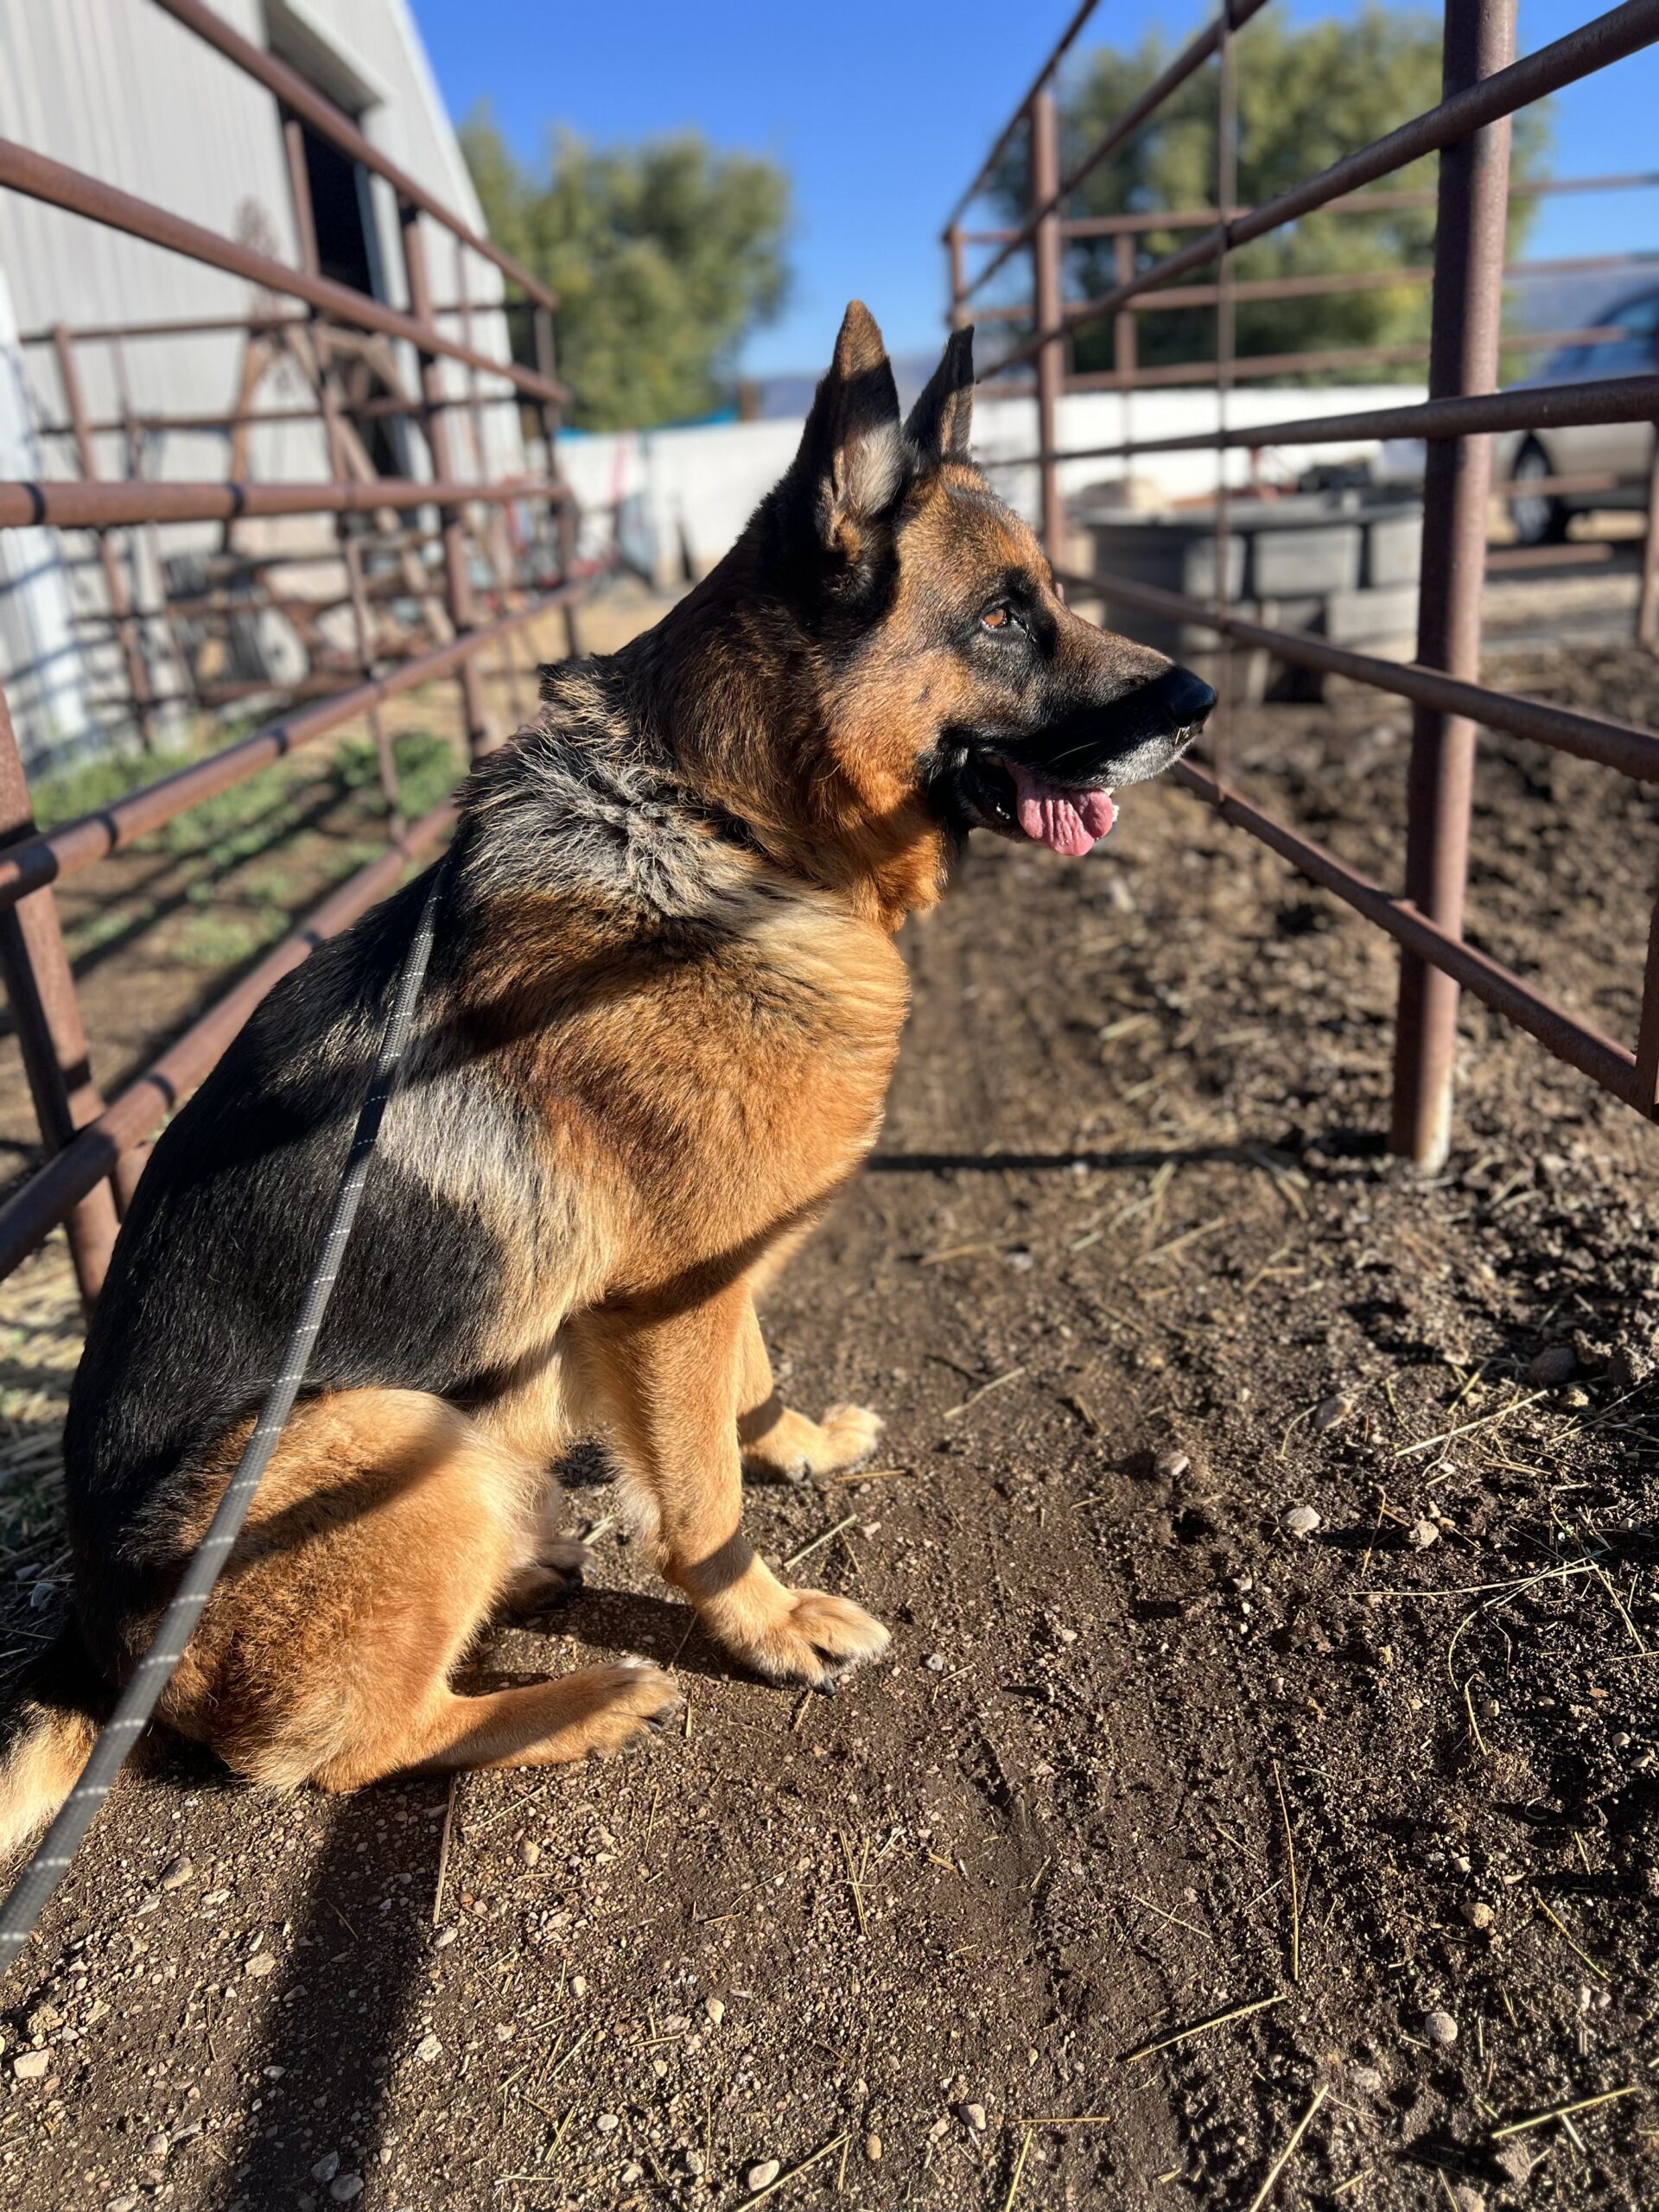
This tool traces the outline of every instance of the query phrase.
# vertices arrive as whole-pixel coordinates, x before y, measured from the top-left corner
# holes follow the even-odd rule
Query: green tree
[[[777,314],[788,285],[785,247],[791,198],[787,174],[763,157],[715,152],[694,131],[628,147],[594,149],[563,130],[554,133],[543,177],[517,162],[485,107],[463,124],[460,137],[493,238],[558,293],[559,372],[575,393],[572,420],[588,429],[636,427],[705,414],[730,397],[736,352],[747,334]]]
[[[1357,18],[1298,24],[1262,14],[1235,40],[1238,204],[1256,206],[1436,104],[1440,96],[1440,19],[1369,4]],[[1236,346],[1240,355],[1408,346],[1427,340],[1428,285],[1404,281],[1403,271],[1427,269],[1432,258],[1435,211],[1430,204],[1362,215],[1320,210],[1236,251],[1229,264],[1236,281],[1341,273],[1366,279],[1401,271],[1402,281],[1287,300],[1236,302]],[[1213,62],[1192,74],[1147,124],[1094,171],[1067,206],[1074,216],[1213,207],[1217,194],[1217,65]],[[1104,47],[1090,53],[1060,88],[1062,174],[1067,173],[1168,66],[1171,50],[1154,34],[1131,54]],[[1160,309],[1137,317],[1137,357],[1147,365],[1213,359],[1217,321],[1213,307]],[[1068,297],[1098,297],[1117,281],[1114,239],[1074,240],[1067,252]],[[1545,170],[1549,125],[1537,107],[1516,117],[1510,168],[1516,181],[1537,179]],[[1017,149],[995,181],[995,193],[1008,214],[1022,216],[1029,202],[1023,149]],[[1078,334],[1075,359],[1081,372],[1114,366],[1111,325],[1105,321]],[[1192,240],[1194,229],[1141,233],[1134,240],[1137,269]],[[1436,158],[1429,156],[1368,189],[1390,194],[1435,187]],[[1516,251],[1535,212],[1535,200],[1511,200],[1509,250]],[[1365,378],[1421,377],[1420,363],[1366,366]],[[1182,283],[1213,282],[1214,268],[1193,272]]]

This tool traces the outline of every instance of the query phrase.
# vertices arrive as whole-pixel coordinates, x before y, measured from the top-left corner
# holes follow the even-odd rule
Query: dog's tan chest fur
[[[907,972],[890,938],[830,896],[768,888],[747,901],[737,925],[680,961],[606,953],[602,931],[569,911],[537,918],[557,954],[532,963],[544,981],[518,988],[516,1012],[499,1049],[504,1077],[534,1131],[537,1173],[480,1179],[512,1279],[499,1304],[487,1351],[498,1384],[475,1416],[503,1447],[546,1465],[575,1438],[606,1423],[601,1398],[571,1340],[585,1313],[670,1311],[765,1274],[867,1154],[877,1131],[907,1003]],[[607,982],[567,1007],[563,978],[607,967]],[[524,918],[503,942],[531,943]],[[500,976],[486,987],[499,1004]]]
[[[875,1137],[907,1003],[906,970],[890,938],[823,898],[803,896],[759,908],[752,925],[683,963],[645,963],[569,1019],[551,1018],[512,1047],[512,1081],[543,1128],[550,1187],[580,1175],[582,1253],[558,1256],[556,1272],[582,1281],[541,1286],[558,1304],[592,1303],[658,1291],[700,1268],[747,1271],[773,1238],[819,1204],[854,1171]]]

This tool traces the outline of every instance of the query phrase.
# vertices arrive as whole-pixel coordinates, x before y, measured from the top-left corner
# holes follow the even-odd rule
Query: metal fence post
[[[1217,481],[1214,522],[1215,600],[1224,615],[1230,606],[1230,505],[1228,480],[1229,451],[1225,442],[1229,423],[1229,399],[1233,385],[1236,316],[1231,282],[1230,251],[1225,241],[1237,200],[1237,105],[1236,70],[1230,6],[1218,18],[1217,148],[1217,194],[1224,242],[1217,264],[1216,296]],[[1206,731],[1206,747],[1217,779],[1224,786],[1230,782],[1235,659],[1233,642],[1224,632],[1217,639],[1216,663],[1217,704]]]
[[[550,382],[557,374],[552,313],[544,304],[537,302],[531,314],[537,372]],[[568,494],[562,499],[555,517],[560,575],[569,575],[576,560],[579,517]],[[550,481],[562,485],[557,458],[557,439],[562,420],[559,406],[544,398],[540,410],[546,448],[546,474]],[[574,659],[582,654],[577,614],[574,605],[567,604],[564,613],[568,656]]]
[[[1113,366],[1122,389],[1127,393],[1134,385],[1137,366],[1137,319],[1133,302],[1126,302],[1113,319]],[[1135,273],[1135,252],[1133,234],[1121,230],[1113,239],[1115,284],[1121,285],[1130,282]]]
[[[0,961],[44,1150],[50,1155],[64,1149],[81,1127],[101,1116],[105,1103],[91,1075],[87,1044],[53,893],[49,888],[34,893],[0,912]],[[89,1310],[103,1284],[118,1224],[112,1185],[102,1181],[69,1211],[65,1225],[83,1301]],[[3,690],[0,688],[0,848],[35,833],[27,783]]]
[[[1510,133],[1507,118],[1445,148],[1440,155],[1429,376],[1431,400],[1497,389]],[[1469,681],[1478,678],[1491,439],[1484,435],[1429,440],[1427,449],[1417,660]],[[1476,725],[1466,717],[1415,709],[1408,780],[1405,898],[1442,929],[1462,934]],[[1390,1147],[1430,1172],[1444,1162],[1449,1143],[1459,988],[1446,973],[1405,952],[1401,963]],[[1442,97],[1452,97],[1513,60],[1515,0],[1446,0]]]
[[[1650,456],[1641,575],[1635,626],[1635,642],[1650,650],[1659,650],[1659,424],[1656,424]]]
[[[1065,339],[1058,333],[1062,310],[1060,209],[1055,205],[1039,218],[1033,240],[1034,312],[1037,332],[1057,334],[1039,345],[1036,358],[1040,498],[1040,536],[1052,563],[1065,563],[1065,507],[1060,493],[1058,458],[1059,403],[1064,385]],[[1052,92],[1044,88],[1034,94],[1030,105],[1030,191],[1033,212],[1055,199],[1060,184],[1057,107]]]
[[[515,594],[511,529],[505,509],[496,507],[487,515],[480,537],[493,575],[497,613],[507,612]],[[469,365],[467,372],[468,417],[476,473],[481,480],[489,478],[490,467],[478,372]],[[461,324],[462,343],[470,348],[474,344],[474,323],[466,246],[458,238],[454,242],[455,296]],[[523,721],[521,676],[512,640],[503,640],[499,672],[514,719]]]
[[[422,417],[434,476],[442,480],[454,480],[455,474],[442,369],[436,354],[420,347],[418,353],[423,410]],[[439,509],[448,611],[458,637],[475,628],[465,524],[459,507],[445,506]],[[433,304],[417,207],[404,200],[399,205],[400,231],[410,315],[429,331],[434,326]],[[461,661],[460,681],[469,757],[475,759],[489,748],[489,731],[481,670],[474,654]]]
[[[948,319],[950,327],[954,330],[962,327],[966,320],[962,304],[964,275],[964,251],[960,223],[954,222],[948,226],[944,238],[946,251],[950,299]]]
[[[324,319],[314,306],[308,314],[315,359],[319,410],[324,431],[331,477],[342,481],[351,474],[342,429],[338,375]],[[311,275],[321,275],[321,261],[305,149],[303,125],[296,116],[284,113],[283,125],[291,207],[302,267]],[[344,512],[334,517],[335,538],[346,571],[359,670],[364,682],[372,681],[378,673],[372,621],[367,601],[360,543]],[[380,711],[377,705],[369,709],[367,720],[376,754],[378,778],[394,834],[400,834],[404,823],[393,748]]]

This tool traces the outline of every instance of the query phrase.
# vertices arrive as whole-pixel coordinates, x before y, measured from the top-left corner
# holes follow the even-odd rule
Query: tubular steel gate
[[[45,834],[36,828],[11,718],[0,689],[0,959],[48,1160],[0,1209],[0,1275],[65,1224],[83,1296],[95,1297],[149,1139],[210,1068],[265,992],[312,950],[395,887],[408,865],[436,848],[455,819],[449,800],[405,825],[381,705],[436,678],[456,677],[469,751],[475,757],[494,742],[483,660],[557,607],[575,650],[575,606],[604,564],[575,560],[577,512],[556,471],[554,442],[567,392],[554,375],[551,293],[367,141],[349,118],[283,62],[241,37],[200,0],[150,0],[272,95],[279,112],[301,266],[294,267],[10,141],[0,140],[0,186],[227,273],[302,312],[23,334],[54,348],[66,421],[45,427],[70,439],[83,481],[0,482],[0,529],[45,524],[93,533],[107,605],[104,619],[120,645],[134,718],[145,734],[157,706],[128,578],[106,532],[124,527],[290,516],[334,518],[335,544],[311,563],[343,563],[355,645],[351,667],[302,678],[194,689],[189,704],[219,704],[245,691],[323,696],[92,813]],[[191,807],[361,717],[374,734],[388,816],[388,850],[341,884],[149,1068],[107,1104],[96,1084],[51,885],[145,836]],[[143,432],[143,423],[90,423],[79,393],[77,346],[208,333],[277,333],[308,346],[316,369],[315,408],[171,419],[172,425],[226,434],[233,462],[258,423],[320,420],[333,481],[208,482],[98,481],[93,437],[102,429]],[[408,312],[321,275],[302,136],[308,130],[390,187],[396,200]],[[491,264],[523,296],[499,305],[529,316],[537,367],[499,360],[474,346],[465,279],[468,255]],[[532,409],[547,444],[546,475],[488,482],[478,411],[493,404]],[[339,365],[367,337],[413,349],[420,397],[348,404]],[[359,424],[379,412],[414,423],[423,435],[431,480],[380,477],[367,463]],[[434,226],[454,240],[459,302],[435,307],[425,238]],[[421,651],[371,613],[394,598],[423,605],[436,645]],[[503,543],[507,515],[542,518],[552,560]],[[162,607],[161,618],[238,611],[249,602],[209,589],[195,601]],[[455,433],[455,417],[472,421],[478,479],[462,479]],[[363,546],[395,550],[401,572],[381,581],[365,575]],[[255,600],[307,617],[301,599],[263,585]],[[482,609],[474,585],[474,552],[494,579]],[[374,518],[384,536],[358,537],[347,525],[350,518]],[[467,371],[464,394],[445,379],[444,362]]]
[[[1238,207],[1233,40],[1267,0],[1234,0],[1062,176],[1054,81],[1097,2],[1084,0],[956,208],[946,229],[952,323],[973,320],[966,303],[1017,253],[1030,251],[1032,300],[979,318],[1034,327],[981,373],[990,390],[1033,391],[1039,433],[1035,453],[989,465],[1037,467],[1046,549],[1064,571],[1066,523],[1058,472],[1062,461],[1180,451],[1216,451],[1217,556],[1228,541],[1227,449],[1397,437],[1427,441],[1416,659],[1403,665],[1234,615],[1227,606],[1227,561],[1217,558],[1217,602],[1205,603],[1113,573],[1065,576],[1066,583],[1317,671],[1335,673],[1411,701],[1414,709],[1402,893],[1393,893],[1252,804],[1230,785],[1224,696],[1205,767],[1185,760],[1173,771],[1185,786],[1398,940],[1402,947],[1390,1147],[1428,1168],[1440,1166],[1448,1148],[1459,989],[1465,988],[1649,1120],[1659,1120],[1659,906],[1655,906],[1635,1052],[1576,1019],[1462,937],[1476,731],[1484,723],[1659,785],[1659,730],[1568,710],[1478,683],[1493,433],[1659,420],[1659,373],[1498,392],[1499,349],[1592,342],[1610,329],[1500,339],[1511,117],[1526,105],[1659,41],[1659,0],[1630,0],[1522,60],[1514,57],[1515,0],[1446,0],[1441,103],[1257,207]],[[1348,288],[1355,278],[1297,277],[1240,285],[1230,275],[1230,253],[1320,208],[1362,213],[1429,200],[1437,207],[1432,270],[1391,272],[1393,282],[1432,282],[1427,402],[1229,429],[1224,395],[1238,379],[1421,358],[1417,347],[1235,358],[1232,331],[1237,301]],[[1210,209],[1066,219],[1067,198],[1212,58],[1218,82],[1217,206]],[[1062,392],[1178,383],[1213,382],[1222,395],[1218,430],[1062,451],[1057,423]],[[1174,369],[1135,367],[1135,317],[1161,306],[1216,306],[1215,359]],[[1017,228],[969,232],[962,219],[1025,132],[1031,210]],[[1062,245],[1080,236],[1113,238],[1116,280],[1102,296],[1068,305],[1062,292]],[[1651,646],[1659,608],[1659,428],[1656,428],[1636,635]],[[1077,331],[1111,321],[1115,368],[1101,374],[1068,375],[1069,347]],[[1440,155],[1437,193],[1359,191],[1433,152]],[[1192,229],[1192,241],[1138,268],[1135,240],[1141,232]],[[1655,181],[1626,177],[1572,180],[1540,191],[1597,189]],[[1606,488],[1599,480],[1558,477],[1525,487],[1561,493]],[[996,249],[971,276],[964,272],[968,247]],[[1173,289],[1179,279],[1213,266],[1213,282]],[[1620,263],[1534,264],[1552,273]]]

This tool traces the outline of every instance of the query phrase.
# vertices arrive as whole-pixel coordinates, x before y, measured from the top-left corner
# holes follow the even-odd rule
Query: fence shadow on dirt
[[[1105,1153],[1082,1148],[1053,1152],[878,1152],[863,1162],[867,1173],[1025,1173],[1072,1172],[1079,1168],[1097,1172],[1152,1172],[1166,1166],[1233,1165],[1273,1174],[1298,1170],[1300,1165],[1288,1154],[1267,1145],[1202,1144],[1187,1146],[1133,1147]]]
[[[289,1948],[290,1975],[273,1993],[245,2077],[257,2082],[264,2106],[235,2164],[214,2175],[201,2205],[255,2212],[311,2190],[319,2202],[329,2201],[312,2172],[319,2162],[337,2154],[340,2171],[371,2177],[377,2166],[388,2086],[395,2065],[419,2039],[414,2025],[418,1992],[432,1957],[435,1932],[430,1922],[448,1783],[434,1777],[337,1799]],[[417,1816],[406,1833],[415,1849],[394,1841],[382,1828],[389,1804],[396,1802]],[[387,1891],[388,1872],[412,1877],[396,1891]]]

